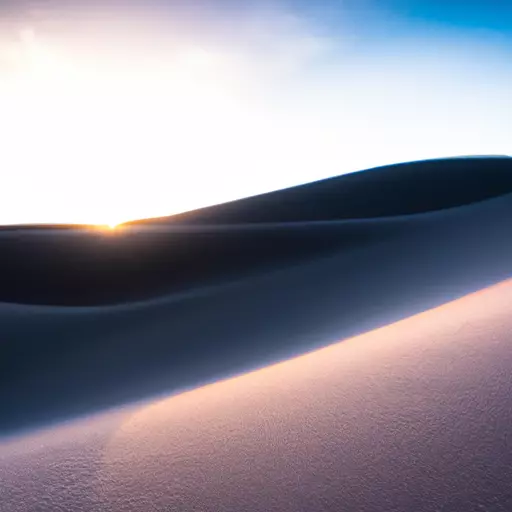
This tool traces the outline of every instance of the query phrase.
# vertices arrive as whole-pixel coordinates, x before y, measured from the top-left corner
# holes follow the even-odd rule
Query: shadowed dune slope
[[[72,230],[6,230],[0,233],[1,286],[0,319],[0,435],[42,425],[161,393],[176,392],[267,365],[401,319],[512,276],[512,194],[501,195],[457,208],[444,209],[417,215],[347,221],[230,226],[201,226],[137,225],[113,234]],[[499,161],[478,159],[479,165]]]
[[[233,229],[222,226],[177,229],[172,226],[160,228],[142,226],[123,228],[116,232],[93,230],[57,230],[11,231],[0,234],[0,301],[5,303],[74,306],[97,306],[140,301],[237,279],[302,262],[341,249],[350,250],[378,241],[393,231],[394,225],[382,223],[312,226],[302,225],[262,226],[258,229],[242,226]]]
[[[397,220],[400,215],[439,211],[512,193],[512,159],[504,157],[487,158],[460,158],[410,163],[370,170],[280,191],[164,219],[129,224],[115,232],[86,228],[5,228],[0,231],[0,302],[6,303],[75,306],[118,304],[148,299],[292,265],[340,250],[348,251],[382,241],[402,230],[404,224]],[[395,221],[381,217],[396,217]]]
[[[264,369],[176,396],[82,421],[0,445],[1,512],[18,512],[62,510],[81,512],[197,511],[206,512],[339,512],[347,511],[440,512],[511,511],[512,454],[510,448],[510,426],[512,422],[512,397],[510,391],[512,364],[512,281],[494,287],[361,336]]]
[[[319,221],[326,220],[355,219],[409,215],[462,206],[512,192],[512,157],[462,157],[410,162],[376,168],[264,194],[167,218],[138,221],[139,225],[149,223],[224,224]]]

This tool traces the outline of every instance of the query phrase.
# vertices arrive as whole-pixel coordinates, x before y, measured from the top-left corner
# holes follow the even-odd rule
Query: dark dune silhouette
[[[362,172],[169,218],[128,224],[113,233],[83,228],[15,227],[0,229],[0,405],[0,433],[12,433],[158,394],[175,392],[273,363],[398,320],[512,276],[512,158],[461,158],[398,165]]]
[[[176,396],[139,405],[0,444],[1,512],[66,511],[88,512],[113,511],[292,512],[386,511],[401,512],[503,512],[511,509],[512,455],[509,444],[512,407],[510,388],[512,361],[512,281],[507,282],[388,326],[277,365]]]
[[[319,221],[347,219],[362,219],[408,215],[462,206],[512,192],[511,158],[506,156],[489,157],[461,157],[411,162],[376,168],[362,172],[357,172],[244,199],[167,218],[135,222],[139,225],[157,222],[195,224],[235,224]]]
[[[0,232],[0,276],[2,283],[0,302],[24,304],[83,306],[123,303],[137,301],[240,277],[259,271],[286,266],[336,251],[361,247],[403,232],[412,220],[397,218],[409,215],[437,211],[475,203],[512,192],[512,159],[507,157],[457,158],[400,164],[347,175],[170,217],[129,223],[116,233],[96,229],[51,227],[9,227]]]

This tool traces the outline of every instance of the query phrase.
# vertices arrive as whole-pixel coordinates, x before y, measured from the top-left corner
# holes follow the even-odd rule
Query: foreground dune
[[[12,228],[0,230],[0,369],[0,434],[14,434],[156,395],[174,393],[272,364],[418,313],[512,276],[512,158],[481,158],[432,161],[376,169],[194,212],[177,218],[131,224],[114,233],[80,228]]]
[[[234,512],[358,511],[435,512],[507,511],[511,509],[512,454],[510,450],[512,349],[512,280],[344,342],[261,370],[175,396],[121,410],[1,444],[0,448],[1,512],[20,512],[41,510],[92,511],[171,511]]]

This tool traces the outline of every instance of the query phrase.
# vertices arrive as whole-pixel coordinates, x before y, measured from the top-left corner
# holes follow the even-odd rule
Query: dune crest
[[[140,225],[159,223],[184,224],[237,224],[282,223],[360,219],[403,216],[448,209],[471,204],[503,195],[512,193],[512,158],[507,156],[488,157],[457,157],[401,163],[348,174],[202,209],[167,218],[153,219],[132,223]]]

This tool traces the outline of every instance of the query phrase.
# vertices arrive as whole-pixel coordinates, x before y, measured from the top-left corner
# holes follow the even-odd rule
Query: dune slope
[[[385,217],[407,215],[451,208],[469,204],[512,192],[512,158],[505,156],[490,157],[461,157],[409,162],[381,167],[340,176],[202,209],[167,218],[135,222],[136,225],[152,224],[156,222],[186,224],[224,224],[315,221]]]
[[[244,509],[256,512],[336,511],[453,512],[508,511],[511,507],[512,456],[510,451],[512,343],[512,281],[506,282],[402,321],[300,357],[264,369],[176,396],[140,405],[1,444],[0,449],[1,511],[15,512],[39,510],[99,511],[168,511],[237,512]]]

